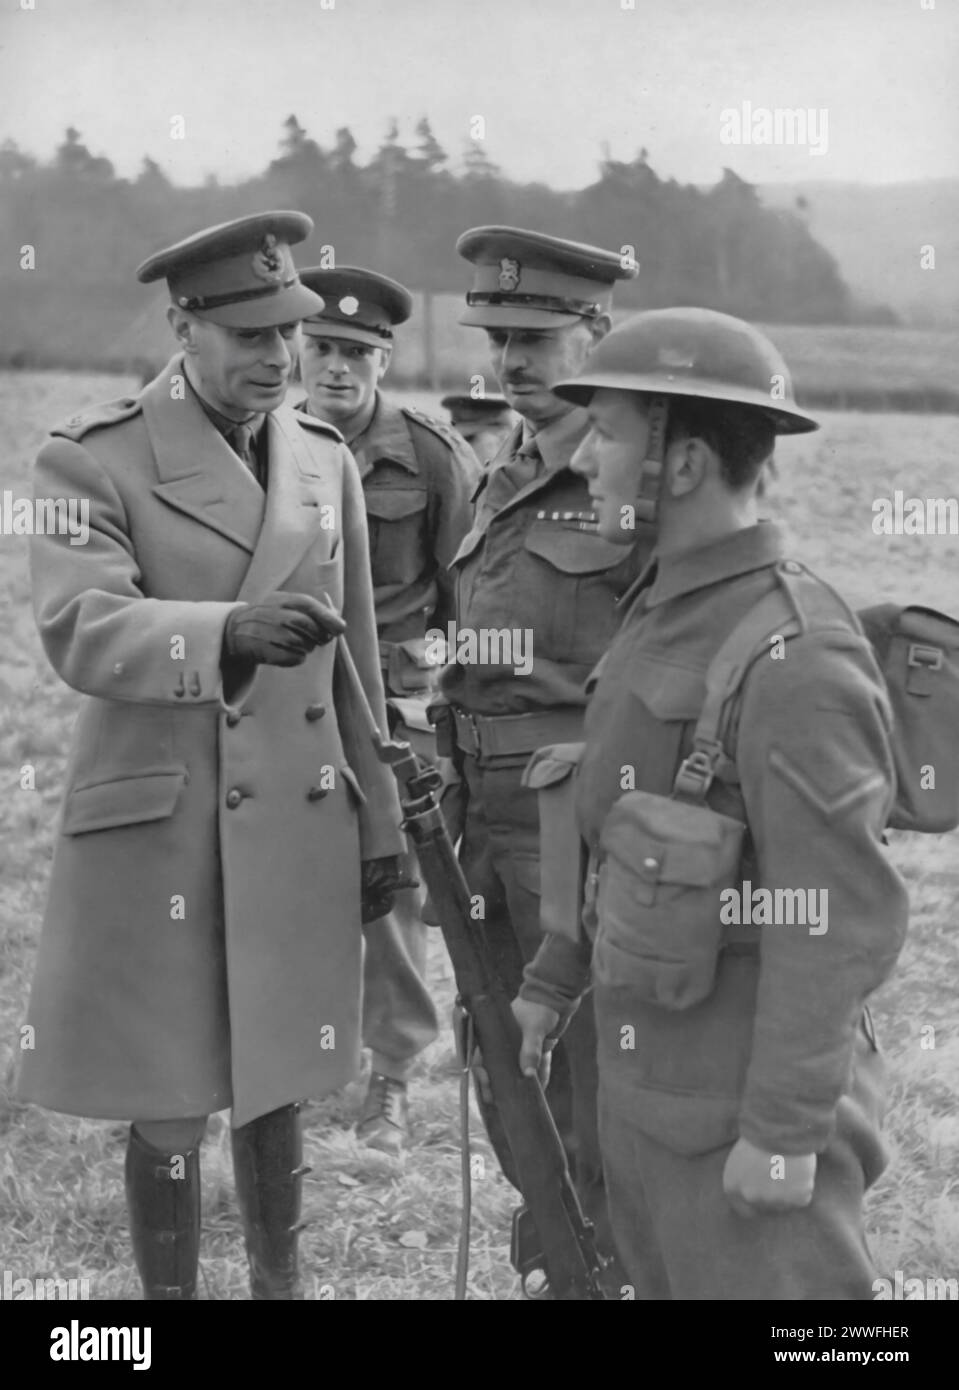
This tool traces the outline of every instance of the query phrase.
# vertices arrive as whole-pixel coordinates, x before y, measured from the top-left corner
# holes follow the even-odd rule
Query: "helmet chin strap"
[[[647,415],[649,431],[645,456],[640,471],[635,508],[637,520],[649,523],[655,522],[661,490],[668,414],[668,397],[661,395],[651,397]]]

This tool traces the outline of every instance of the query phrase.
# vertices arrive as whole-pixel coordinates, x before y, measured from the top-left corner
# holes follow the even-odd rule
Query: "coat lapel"
[[[319,459],[310,449],[304,428],[299,425],[293,410],[284,404],[268,417],[269,476],[265,514],[250,566],[238,595],[239,599],[249,601],[277,589],[297,566],[306,550],[323,538],[326,554],[318,555],[320,559],[331,558],[335,538],[341,533],[339,525],[334,529],[323,527],[323,506],[340,506],[337,472],[331,450],[328,459]]]
[[[266,499],[257,482],[207,418],[189,386],[175,384],[173,377],[183,375],[183,360],[178,355],[142,393],[143,413],[160,480],[152,492],[165,503],[253,554],[263,522]]]

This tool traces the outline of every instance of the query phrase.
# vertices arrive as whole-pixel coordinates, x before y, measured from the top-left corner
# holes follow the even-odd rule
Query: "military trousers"
[[[422,917],[425,890],[422,885],[415,889],[405,889],[396,894],[393,908],[388,915],[364,926],[364,944],[362,1031],[363,1044],[372,1051],[372,1070],[398,1081],[406,1081],[413,1061],[438,1035],[437,1012],[425,982],[428,936]]]
[[[421,918],[427,890],[423,885],[397,893],[390,914],[364,926],[362,1033],[363,1045],[372,1052],[372,1071],[405,1083],[414,1060],[438,1035],[438,1016],[426,983],[428,943],[428,929]],[[427,761],[435,761],[435,736],[408,727],[400,718],[391,722],[391,736],[411,743],[418,756]],[[411,852],[410,864],[415,873],[415,862]]]
[[[459,859],[472,894],[483,896],[483,927],[494,956],[498,976],[514,998],[521,983],[523,966],[535,953],[542,938],[540,927],[540,879],[538,803],[536,791],[521,786],[523,765],[481,765],[474,756],[464,755],[464,774],[469,792],[465,824]],[[574,1182],[586,1215],[594,1222],[601,1249],[612,1252],[598,1134],[596,1034],[588,998],[573,1018],[552,1055],[551,1074],[546,1097],[564,1145]]]

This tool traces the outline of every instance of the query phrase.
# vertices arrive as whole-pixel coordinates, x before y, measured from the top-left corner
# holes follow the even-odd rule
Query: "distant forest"
[[[346,126],[337,131],[332,148],[323,148],[292,114],[283,125],[277,156],[262,174],[237,185],[220,185],[214,176],[198,187],[174,186],[149,156],[134,180],[118,178],[109,159],[91,152],[77,129],[69,128],[50,162],[40,162],[8,139],[0,148],[0,230],[4,252],[0,274],[0,309],[4,326],[0,360],[12,365],[70,363],[103,358],[103,343],[119,336],[142,307],[144,290],[134,281],[134,268],[149,252],[201,227],[267,208],[298,208],[311,214],[317,230],[297,255],[301,264],[318,259],[323,246],[332,244],[338,264],[363,264],[392,275],[415,291],[464,291],[468,272],[453,248],[460,232],[479,223],[509,223],[610,247],[633,246],[640,265],[640,278],[617,291],[620,305],[700,304],[766,323],[895,323],[892,312],[858,307],[831,255],[810,235],[802,199],[790,210],[765,208],[754,188],[727,168],[715,186],[705,190],[658,177],[644,148],[629,163],[601,158],[595,183],[575,191],[559,191],[540,183],[516,183],[505,177],[478,142],[470,142],[456,170],[424,116],[409,147],[402,145],[393,121],[380,147],[365,165],[357,162],[355,140]],[[35,247],[35,269],[22,269],[20,247]]]

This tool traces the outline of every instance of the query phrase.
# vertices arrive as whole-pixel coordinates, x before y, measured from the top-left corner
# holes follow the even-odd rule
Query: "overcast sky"
[[[712,182],[727,164],[752,181],[857,180],[874,183],[959,175],[959,14],[954,0],[865,0],[634,0],[540,0],[331,0],[277,0],[31,0],[0,0],[0,134],[47,158],[71,122],[94,152],[109,156],[121,175],[134,175],[148,152],[178,184],[198,182],[210,172],[229,182],[260,171],[275,154],[281,123],[292,111],[324,146],[340,124],[352,128],[362,160],[375,149],[394,114],[406,139],[420,115],[428,112],[440,142],[458,164],[474,115],[485,118],[487,151],[510,177],[572,188],[593,180],[604,140],[615,158],[630,158],[644,144],[658,173],[691,182]],[[744,101],[756,108],[827,111],[826,152],[815,156],[806,145],[725,145],[720,138],[722,111],[742,111]],[[171,117],[184,117],[185,139],[171,139]]]

